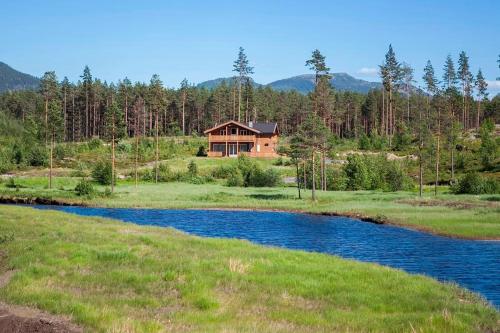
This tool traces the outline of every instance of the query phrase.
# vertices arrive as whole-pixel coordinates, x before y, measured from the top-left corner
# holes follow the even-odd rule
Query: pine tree
[[[320,77],[325,76],[329,76],[329,74],[330,68],[326,66],[325,56],[323,56],[319,50],[315,49],[312,53],[311,59],[307,60],[305,64],[309,69],[315,72],[315,84],[317,85],[320,78]]]
[[[395,116],[393,108],[394,104],[393,93],[401,79],[401,65],[397,60],[391,44],[390,43],[388,51],[385,56],[385,62],[379,66],[380,70],[380,73],[384,87],[388,93],[388,102],[386,116],[386,135],[389,135],[389,139],[393,135],[394,131]]]
[[[253,71],[253,67],[249,66],[249,62],[244,50],[241,46],[239,49],[238,58],[234,62],[233,67],[233,71],[238,73],[238,122],[242,121],[241,120],[241,105],[242,85],[248,78],[249,80],[249,75],[254,73]]]
[[[182,109],[182,122],[181,120],[182,126],[182,133],[184,137],[186,135],[185,126],[185,107],[187,96],[189,84],[186,78],[185,80],[185,77],[181,83],[181,89]]]
[[[151,79],[149,89],[149,100],[151,112],[153,112],[155,116],[155,139],[156,143],[155,156],[155,182],[158,183],[158,172],[159,150],[159,112],[166,107],[165,92],[164,94],[163,84],[158,75],[154,74]]]
[[[92,82],[92,77],[89,66],[85,66],[83,73],[81,77],[83,81],[83,87],[85,95],[85,115],[84,113],[85,119],[85,137],[88,138],[90,133],[89,130],[90,119],[89,100],[91,92],[93,80]]]
[[[487,90],[487,82],[486,82],[482,73],[481,69],[479,69],[476,78],[475,84],[477,91],[477,96],[478,100],[477,104],[476,124],[476,128],[479,129],[480,127],[480,122],[481,102],[485,100],[486,100],[488,95]]]
[[[44,98],[44,110],[45,140],[45,144],[49,143],[48,142],[49,130],[49,105],[50,101],[57,97],[58,91],[58,83],[56,75],[54,71],[48,71],[50,72],[45,72],[41,79],[40,84],[40,90]]]
[[[462,99],[463,103],[462,108],[462,120],[464,129],[467,129],[469,126],[468,121],[469,123],[468,115],[467,102],[471,92],[471,86],[473,79],[473,77],[470,71],[469,58],[463,50],[459,55],[458,68],[458,76],[462,83]]]
[[[401,73],[404,84],[406,96],[407,98],[407,123],[409,127],[410,121],[410,98],[412,90],[412,86],[415,82],[413,74],[414,74],[414,70],[413,69],[409,64],[403,63],[401,66]]]

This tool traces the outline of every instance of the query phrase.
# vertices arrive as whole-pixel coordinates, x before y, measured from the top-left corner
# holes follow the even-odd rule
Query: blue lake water
[[[320,216],[293,213],[244,211],[202,210],[123,209],[53,206],[34,206],[39,209],[52,209],[80,215],[112,218],[143,225],[150,225],[175,228],[198,236],[246,239],[255,243],[286,248],[326,253],[367,262],[374,262],[411,272],[428,275],[442,281],[453,281],[462,286],[481,294],[499,309],[500,305],[500,242],[492,241],[474,241],[448,238],[392,226],[368,223],[349,218]]]

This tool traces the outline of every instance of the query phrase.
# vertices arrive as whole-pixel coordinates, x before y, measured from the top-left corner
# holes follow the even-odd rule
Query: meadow
[[[341,259],[334,256],[264,247],[239,240],[208,239],[186,235],[173,229],[139,226],[98,218],[88,218],[52,211],[41,211],[30,208],[2,205],[0,209],[0,230],[1,240],[0,273],[11,272],[10,282],[0,290],[0,298],[8,303],[25,305],[65,316],[86,330],[98,332],[292,332],[368,331],[373,332],[494,332],[499,330],[499,313],[478,296],[451,284],[443,284],[424,276],[412,275],[391,268]]]

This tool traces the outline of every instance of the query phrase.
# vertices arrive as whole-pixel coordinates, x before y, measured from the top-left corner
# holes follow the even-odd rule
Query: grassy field
[[[206,239],[187,235],[170,229],[140,226],[96,218],[86,218],[53,211],[41,211],[26,207],[0,206],[0,274],[9,271],[14,272],[10,281],[0,292],[0,299],[8,303],[21,304],[68,316],[76,323],[93,332],[328,332],[336,331],[377,332],[498,332],[500,317],[497,311],[485,304],[478,296],[450,284],[442,284],[432,279],[380,266],[341,259],[333,256],[263,247],[237,240]],[[181,207],[196,195],[201,203],[204,197],[213,195],[227,202],[239,201],[218,193],[227,189],[220,187],[196,187],[183,184],[141,186],[137,192],[132,193],[134,187],[120,186],[120,193],[106,204],[124,206],[131,197],[140,198],[143,204],[153,198],[152,206],[171,201]],[[232,197],[259,194],[256,190],[233,191]],[[211,198],[205,204],[214,206],[217,201]],[[261,194],[270,195],[274,193],[262,189]]]
[[[8,188],[0,183],[0,196],[37,197],[53,198],[88,205],[112,207],[179,208],[225,208],[270,209],[319,213],[333,213],[371,217],[378,220],[431,232],[436,234],[475,239],[500,239],[500,195],[485,195],[479,196],[446,194],[447,187],[442,187],[439,196],[435,198],[431,188],[427,188],[424,198],[420,199],[415,192],[392,192],[370,191],[342,192],[318,192],[318,201],[313,203],[310,199],[310,191],[302,192],[306,199],[298,200],[296,188],[290,187],[262,188],[239,188],[229,187],[219,184],[208,184],[198,185],[183,183],[142,183],[136,188],[131,181],[121,181],[116,188],[116,193],[108,198],[97,197],[92,199],[77,197],[73,190],[79,178],[65,177],[55,178],[54,189],[50,190],[46,188],[46,179],[39,177],[17,178],[16,183],[20,185],[19,189]],[[100,187],[100,191],[104,191],[104,187]]]

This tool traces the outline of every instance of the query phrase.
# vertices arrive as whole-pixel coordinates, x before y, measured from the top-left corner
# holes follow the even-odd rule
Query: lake
[[[325,253],[366,262],[373,262],[404,270],[408,272],[428,275],[442,281],[453,281],[462,286],[481,294],[498,308],[500,304],[500,241],[477,241],[448,238],[394,226],[374,224],[360,221],[356,219],[281,212],[236,211],[218,210],[186,210],[102,208],[56,206],[34,206],[35,208],[57,210],[87,216],[97,216],[116,219],[137,224],[165,227],[172,227],[198,236],[246,239],[258,244]]]

